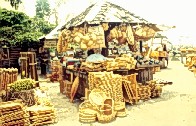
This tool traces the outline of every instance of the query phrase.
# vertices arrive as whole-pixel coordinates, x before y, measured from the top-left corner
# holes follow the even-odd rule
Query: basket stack
[[[81,104],[80,103],[79,110],[79,120],[82,122],[94,122],[98,120],[99,122],[106,123],[111,121],[115,119],[116,115],[116,112],[114,108],[114,102],[112,98],[107,97],[106,93],[101,90],[97,89],[93,89],[89,95],[88,98],[90,99],[88,99]]]
[[[93,88],[99,89],[106,93],[106,94],[108,97],[112,97],[113,98],[115,92],[113,92],[114,86],[112,85],[115,85],[111,83],[113,79],[112,76],[113,78],[113,73],[111,72],[90,72],[89,75],[88,79],[90,84],[89,85],[89,89],[91,90],[95,89]]]
[[[33,126],[40,126],[48,124],[51,124],[56,122],[56,115],[55,111],[53,107],[39,106],[31,106],[33,107],[29,107],[27,110],[30,116],[30,122],[32,125]]]
[[[98,121],[104,123],[110,122],[115,119],[116,115],[116,111],[114,109],[114,103],[113,99],[109,98],[107,98],[106,100],[105,98],[103,105],[99,108],[99,112],[97,114]]]
[[[123,110],[125,109],[125,105],[122,88],[122,76],[120,75],[114,74],[111,72],[90,72],[89,75],[89,89],[91,90],[98,89],[102,91],[107,95],[105,96],[112,98],[114,101],[114,108],[117,113],[119,112],[117,111]]]
[[[97,113],[98,113],[97,109],[93,107],[91,103],[89,101],[85,101],[79,105],[79,121],[84,122],[89,122],[87,123],[94,122],[97,120]]]
[[[29,118],[27,117],[29,117],[27,113],[25,111],[22,104],[18,102],[4,102],[6,103],[1,103],[0,108],[0,126],[28,126],[30,125]]]

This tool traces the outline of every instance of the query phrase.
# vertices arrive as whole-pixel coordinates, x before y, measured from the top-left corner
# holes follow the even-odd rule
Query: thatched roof
[[[65,24],[62,28],[63,29],[67,28],[67,29],[71,27],[80,25],[86,22],[89,24],[99,24],[102,22],[117,22],[122,23],[120,22],[129,23],[139,23],[150,24],[149,22],[144,19],[141,18],[119,6],[109,2],[106,2],[102,3],[96,3],[91,5],[83,12],[74,18],[73,18]]]

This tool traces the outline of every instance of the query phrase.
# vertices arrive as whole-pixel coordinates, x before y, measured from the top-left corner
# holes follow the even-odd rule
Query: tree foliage
[[[3,9],[0,8],[0,41],[4,41],[8,42],[12,44],[21,43],[29,43],[38,42],[38,38],[45,34],[48,34],[54,27],[54,26],[43,20],[40,20],[35,18],[31,18],[29,17],[25,14],[21,12],[19,12]]]
[[[55,27],[55,25],[51,25],[48,21],[49,16],[50,17],[51,12],[50,5],[48,1],[49,0],[36,0],[36,7],[35,5],[36,11],[36,15],[34,19],[34,23],[40,28],[35,28],[37,29],[44,33],[45,34],[47,34],[52,30],[50,29]]]
[[[16,9],[17,10],[19,6],[22,2],[22,0],[4,0],[10,2],[10,5]]]
[[[48,18],[51,12],[50,5],[48,1],[49,0],[36,0],[36,15],[38,18],[45,19],[47,16]]]

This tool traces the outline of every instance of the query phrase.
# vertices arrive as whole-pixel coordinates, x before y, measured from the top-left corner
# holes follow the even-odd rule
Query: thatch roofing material
[[[113,4],[109,2],[105,2],[103,3],[99,3],[93,4],[86,9],[86,10],[79,15],[72,19],[63,26],[62,29],[67,28],[67,29],[71,27],[80,25],[85,22],[86,22],[89,24],[99,24],[102,22],[116,22],[133,23],[141,23],[150,24],[149,22],[137,16],[136,16],[132,13],[131,13],[123,8],[117,5]]]

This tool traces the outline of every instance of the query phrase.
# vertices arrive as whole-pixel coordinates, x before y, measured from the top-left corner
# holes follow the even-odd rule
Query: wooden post
[[[3,72],[1,68],[0,69],[0,92],[3,90],[2,83],[2,74]],[[1,95],[2,94],[0,94],[0,95]]]
[[[139,74],[136,73],[131,75],[133,76],[133,82],[135,86],[135,104],[139,103],[138,102],[138,98],[139,100],[138,95],[138,90],[137,92],[138,85],[137,87],[138,84],[137,83],[136,76]]]
[[[20,56],[21,66],[20,65],[21,69],[21,79],[26,78],[24,77],[29,78],[29,64],[28,59],[27,52],[20,52]]]
[[[36,82],[36,87],[39,87],[38,77],[37,70],[36,54],[35,52],[27,52],[27,54],[29,58],[29,64],[30,68],[31,78],[35,80],[37,83]]]
[[[140,42],[140,53],[144,52],[143,51],[143,43],[140,39],[139,44]]]

